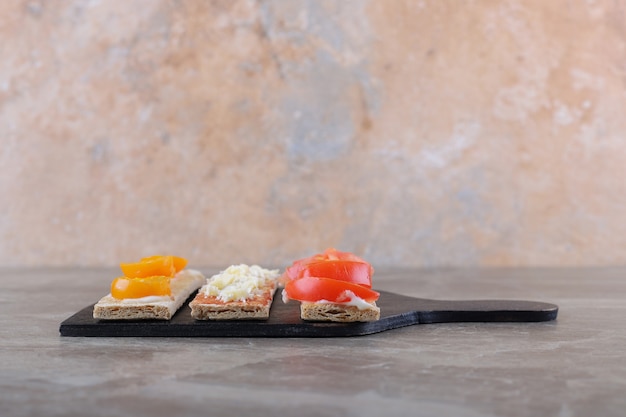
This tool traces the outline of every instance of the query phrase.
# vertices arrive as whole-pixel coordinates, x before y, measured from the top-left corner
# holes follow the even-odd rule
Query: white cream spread
[[[244,264],[232,265],[225,270],[209,278],[204,286],[200,289],[200,293],[209,296],[213,296],[224,302],[237,301],[244,301],[253,297],[259,294],[270,285],[275,285],[277,279],[279,275],[279,271],[265,269],[257,265],[248,266]]]
[[[372,304],[363,299],[359,297],[350,290],[346,290],[340,294],[339,299],[347,298],[349,301],[339,302],[326,300],[324,299],[313,302],[319,304],[334,304],[346,306],[355,306],[360,310],[364,310],[372,308]],[[283,289],[282,294],[282,301],[287,304],[290,300],[290,299],[285,289]]]
[[[120,303],[125,304],[146,303],[169,302],[175,298],[171,296],[144,296],[146,297],[135,298],[131,298],[119,299]]]
[[[204,275],[199,271],[191,269],[184,269],[179,272],[170,280],[170,284],[172,293],[175,293],[187,286],[189,281],[197,282],[199,288],[205,280]]]
[[[354,306],[361,310],[372,308],[372,304],[359,297],[349,290],[345,290],[340,296],[339,299],[343,299],[344,297],[348,298],[348,301],[340,302],[336,302],[325,300],[321,300],[315,302],[321,304],[336,304],[346,306]]]

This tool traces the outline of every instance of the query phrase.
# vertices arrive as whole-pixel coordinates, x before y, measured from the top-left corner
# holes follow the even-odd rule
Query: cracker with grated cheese
[[[207,279],[206,284],[202,286],[195,298],[190,304],[192,317],[198,320],[223,320],[268,319],[271,305],[278,284],[279,270],[269,270],[256,265],[249,266],[244,264],[230,266],[225,270]]]

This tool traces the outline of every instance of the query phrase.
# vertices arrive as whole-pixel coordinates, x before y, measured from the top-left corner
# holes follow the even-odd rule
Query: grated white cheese
[[[262,289],[275,282],[279,276],[279,270],[269,270],[256,265],[249,266],[244,263],[239,265],[232,265],[225,270],[207,279],[207,283],[201,288],[200,292],[208,296],[213,296],[224,302],[237,301],[244,301],[262,292]]]

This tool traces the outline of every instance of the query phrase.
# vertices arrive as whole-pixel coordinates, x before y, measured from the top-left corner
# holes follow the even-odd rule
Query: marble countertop
[[[59,337],[59,323],[105,294],[113,269],[0,269],[0,416],[132,416],[254,415],[343,416],[398,415],[425,416],[623,416],[626,409],[626,278],[626,269],[614,268],[584,269],[521,269],[377,270],[376,288],[422,298],[445,299],[525,299],[557,303],[560,308],[557,321],[540,323],[455,323],[412,326],[363,337],[319,339],[181,338],[87,338]],[[206,274],[217,271],[206,267]]]

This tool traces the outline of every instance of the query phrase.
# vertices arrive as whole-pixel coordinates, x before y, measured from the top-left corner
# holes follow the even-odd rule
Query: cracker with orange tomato
[[[283,301],[296,300],[301,302],[300,309],[301,319],[313,321],[358,322],[375,321],[380,319],[380,310],[376,303],[380,294],[371,289],[374,270],[370,264],[361,258],[349,252],[340,252],[332,247],[322,253],[295,261],[291,266],[286,269],[282,277],[284,288],[282,294]]]
[[[188,260],[175,256],[152,256],[135,263],[124,263],[120,264],[123,275],[113,280],[110,294],[103,297],[94,305],[93,318],[103,320],[125,320],[146,319],[169,320],[183,304],[204,282],[205,278],[201,272],[185,268]]]

